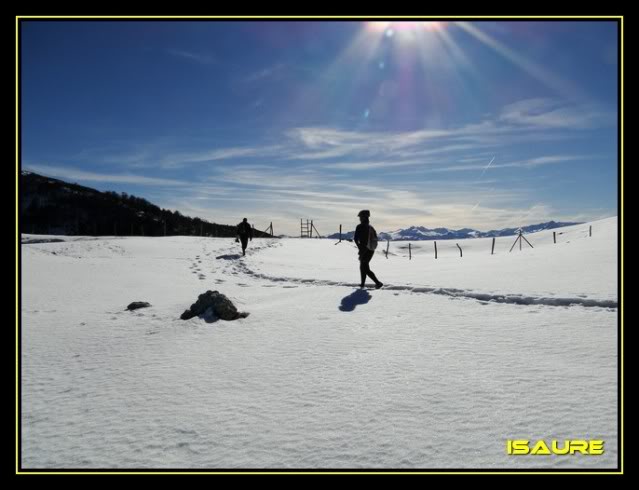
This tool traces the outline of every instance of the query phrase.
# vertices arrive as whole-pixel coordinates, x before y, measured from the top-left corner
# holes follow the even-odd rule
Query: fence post
[[[556,232],[553,231],[553,243],[556,244]]]
[[[592,225],[590,225],[589,228],[589,237],[593,236],[592,235]]]
[[[388,259],[388,254],[390,242],[390,239],[387,239],[387,246],[385,254],[387,259]]]
[[[412,259],[411,245],[409,242],[409,260],[413,260]]]
[[[342,240],[342,226],[340,223],[339,239],[340,243]]]
[[[460,257],[463,257],[463,255],[461,247],[456,243],[456,246],[459,248],[460,252]]]
[[[437,245],[435,240],[434,242],[435,258],[436,260],[438,255],[437,250]]]
[[[492,238],[492,242],[491,255],[495,254],[494,253],[495,241],[495,237]]]

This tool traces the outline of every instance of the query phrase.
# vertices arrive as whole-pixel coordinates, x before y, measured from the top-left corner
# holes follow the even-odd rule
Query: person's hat
[[[243,218],[243,221],[246,222],[247,222],[247,218]]]
[[[368,210],[362,210],[358,213],[358,217],[370,217],[370,211]]]

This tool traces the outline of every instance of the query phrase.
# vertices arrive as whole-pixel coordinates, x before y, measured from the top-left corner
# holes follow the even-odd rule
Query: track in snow
[[[532,305],[566,307],[577,306],[616,309],[618,305],[617,301],[611,300],[594,299],[585,297],[559,297],[537,296],[517,294],[493,294],[464,289],[450,288],[442,288],[425,286],[391,285],[385,285],[383,290],[398,291],[419,294],[433,294],[447,296],[453,298],[472,299],[485,303],[501,303],[517,305]],[[248,267],[241,254],[233,253],[229,249],[229,253],[217,256],[216,259],[227,261],[226,272],[233,275],[244,274],[248,276],[281,285],[285,288],[296,287],[292,285],[323,286],[357,288],[360,284],[345,282],[276,276],[260,273],[254,271]],[[263,249],[281,245],[281,243],[272,242],[262,246],[259,245],[247,250],[247,256],[253,255]]]

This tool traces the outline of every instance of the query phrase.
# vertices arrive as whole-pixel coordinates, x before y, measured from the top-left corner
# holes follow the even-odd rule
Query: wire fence
[[[380,240],[376,252],[383,254],[386,258],[399,257],[410,260],[428,257],[447,260],[453,258],[463,259],[467,255],[474,255],[481,254],[494,255],[521,252],[527,249],[532,249],[537,245],[553,244],[558,245],[570,243],[577,240],[591,238],[593,234],[593,229],[592,225],[577,226],[543,230],[528,235],[524,233],[506,236],[477,238],[426,240]],[[312,220],[300,221],[301,237],[324,238],[317,232],[311,234],[310,230],[316,230]],[[342,243],[353,243],[352,233],[342,233],[343,226],[339,224],[339,232],[326,237],[334,241],[336,245]],[[263,232],[265,237],[274,237],[273,230],[273,221]]]
[[[416,240],[390,240],[380,241],[376,251],[387,257],[401,257],[410,260],[417,258],[430,257],[436,259],[464,258],[467,254],[475,255],[480,254],[492,255],[522,252],[527,249],[534,249],[536,245],[543,245],[554,244],[559,245],[590,238],[593,234],[593,225],[585,225],[581,227],[560,228],[535,232],[530,235],[524,233],[497,237],[488,237],[472,239]],[[348,239],[342,238],[338,243]]]

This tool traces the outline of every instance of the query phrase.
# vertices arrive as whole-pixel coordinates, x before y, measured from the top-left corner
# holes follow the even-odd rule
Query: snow
[[[31,468],[615,468],[617,459],[617,224],[614,218],[595,222],[588,237],[588,224],[525,235],[535,248],[509,251],[515,237],[496,238],[495,255],[490,254],[492,238],[461,240],[462,258],[454,242],[438,242],[438,260],[431,242],[414,244],[410,261],[406,242],[392,243],[386,260],[382,241],[370,267],[386,285],[382,290],[356,290],[359,274],[354,244],[316,239],[254,239],[243,258],[234,240],[192,237],[132,238],[57,237],[68,241],[22,244],[22,465]],[[506,439],[604,439],[604,456],[507,456]],[[178,318],[206,289],[219,290],[251,316],[232,322],[195,318],[184,322]],[[124,310],[131,301],[148,301],[153,306],[131,312]],[[552,232],[562,233],[553,245]]]

